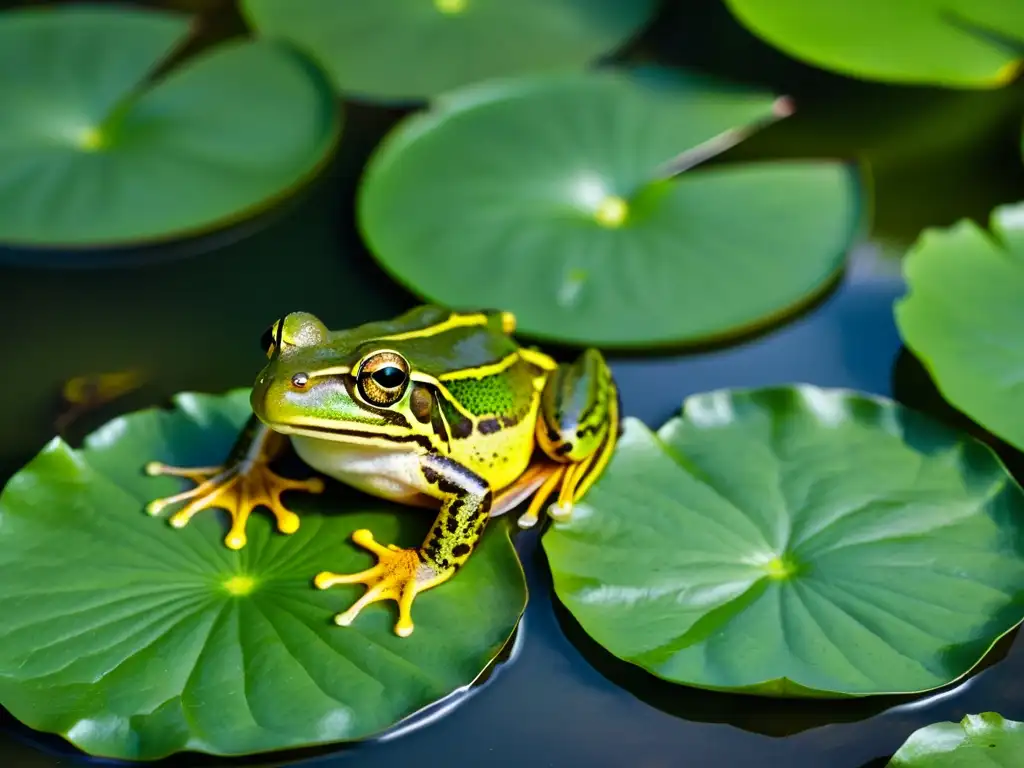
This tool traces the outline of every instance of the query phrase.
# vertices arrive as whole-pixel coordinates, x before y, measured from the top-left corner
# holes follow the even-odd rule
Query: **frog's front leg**
[[[611,457],[619,435],[619,394],[609,367],[599,350],[587,349],[571,364],[558,366],[549,376],[542,392],[536,431],[537,444],[546,455],[560,464],[546,479],[534,496],[528,509],[517,521],[520,527],[529,528],[536,524],[540,510],[548,499],[557,492],[557,499],[547,512],[553,519],[564,520],[571,516],[573,504],[580,499],[603,471]]]
[[[391,544],[384,546],[375,541],[371,531],[361,529],[354,532],[353,541],[378,557],[378,564],[359,573],[349,574],[322,572],[315,577],[315,585],[322,590],[338,584],[362,583],[367,586],[366,592],[349,608],[335,617],[335,622],[343,627],[351,624],[363,608],[372,603],[391,599],[398,603],[399,616],[394,628],[396,634],[405,638],[413,632],[414,626],[411,616],[411,607],[416,595],[448,580],[469,557],[480,537],[487,522],[492,501],[492,492],[487,482],[469,469],[446,457],[429,454],[421,457],[421,468],[425,482],[424,491],[442,500],[441,510],[422,545],[416,549],[403,549]]]
[[[286,441],[284,436],[271,430],[252,415],[241,431],[223,466],[185,468],[169,466],[159,462],[151,462],[145,466],[147,474],[181,476],[197,482],[196,487],[175,495],[151,501],[145,508],[150,515],[157,515],[169,505],[181,502],[188,502],[170,517],[170,524],[181,529],[200,511],[211,508],[227,509],[231,517],[231,525],[224,542],[231,549],[241,549],[246,543],[245,527],[252,510],[262,505],[268,507],[275,516],[278,530],[289,535],[299,528],[299,518],[284,506],[280,497],[285,490],[303,490],[313,493],[321,493],[325,486],[320,478],[296,480],[276,475],[268,465],[284,448]]]

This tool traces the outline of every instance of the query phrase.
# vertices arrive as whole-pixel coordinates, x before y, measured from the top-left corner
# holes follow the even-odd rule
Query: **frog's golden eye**
[[[405,359],[396,352],[382,351],[368,357],[360,366],[357,378],[359,393],[371,404],[379,406],[390,406],[402,398],[409,381],[409,367]]]

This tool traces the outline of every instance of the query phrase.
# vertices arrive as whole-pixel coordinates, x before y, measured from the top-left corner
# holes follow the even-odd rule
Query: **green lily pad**
[[[909,292],[895,304],[895,318],[904,342],[928,370],[944,398],[980,425],[1018,448],[1024,448],[1024,248],[1024,202],[995,209],[990,219],[990,234],[966,219],[945,230],[929,229],[922,234],[904,259],[904,270]]]
[[[367,737],[474,680],[501,649],[515,628],[527,600],[524,578],[503,519],[492,521],[477,552],[451,581],[421,595],[413,606],[416,632],[404,640],[393,633],[394,604],[370,606],[351,627],[336,627],[332,617],[360,595],[362,586],[316,591],[311,580],[319,570],[356,571],[373,565],[371,556],[350,543],[351,531],[365,526],[382,540],[409,547],[420,542],[430,525],[430,516],[332,487],[322,496],[292,493],[287,502],[301,517],[301,528],[289,537],[276,532],[268,516],[257,512],[248,524],[248,545],[237,553],[223,546],[225,519],[205,511],[181,531],[144,513],[145,502],[189,484],[143,475],[142,464],[150,458],[193,466],[219,463],[249,413],[247,388],[222,396],[179,394],[174,411],[146,410],[113,421],[90,436],[79,451],[55,439],[8,483],[0,498],[0,611],[5,617],[0,635],[0,704],[33,729],[59,734],[88,753],[122,759],[153,759],[183,750],[232,755]]]
[[[8,10],[0,15],[0,244],[37,247],[119,245],[191,235],[249,217],[275,203],[316,172],[331,153],[341,128],[331,89],[312,67],[285,47],[271,42],[233,41],[201,53],[153,80],[155,70],[188,40],[188,17],[166,12],[86,5]]]
[[[846,391],[797,386],[700,394],[686,399],[683,412],[654,433],[632,419],[609,466],[567,522],[555,523],[542,537],[558,596],[590,636],[613,654],[673,683],[774,696],[834,697],[916,692],[940,687],[966,674],[1024,615],[1024,493],[987,446],[890,401]]]
[[[381,100],[416,100],[431,97],[453,88],[491,78],[530,73],[582,68],[618,48],[639,31],[654,14],[658,0],[417,0],[302,0],[241,0],[241,8],[250,25],[260,34],[289,40],[306,51],[324,67],[340,92]]]
[[[900,748],[888,764],[886,768],[1019,768],[1024,750],[1024,723],[1007,720],[997,713],[989,712],[976,715],[966,715],[960,723],[945,722],[929,725],[914,732]]]
[[[1017,2],[1000,0],[917,0],[893,3],[886,0],[832,0],[810,3],[805,0],[725,0],[735,17],[755,34],[787,54],[817,66],[853,76],[892,82],[940,85],[950,87],[998,87],[1011,81],[1017,75],[1024,57],[1024,16]]]
[[[761,123],[783,115],[788,105],[769,94],[713,84],[658,70],[604,72],[521,79],[471,88],[449,95],[429,110],[406,119],[383,142],[371,160],[359,190],[358,219],[364,236],[382,267],[417,295],[448,306],[501,306],[517,314],[520,332],[534,338],[615,347],[693,342],[731,335],[772,320],[819,293],[844,264],[846,250],[860,224],[859,182],[855,171],[842,163],[786,161],[723,165],[677,172],[695,158],[711,156]]]

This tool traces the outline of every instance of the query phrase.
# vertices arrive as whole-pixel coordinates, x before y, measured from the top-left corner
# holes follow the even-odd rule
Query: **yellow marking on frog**
[[[628,214],[628,204],[623,198],[612,195],[604,198],[599,204],[594,213],[594,217],[597,223],[602,226],[608,228],[617,228],[622,226],[626,221]]]
[[[233,596],[245,596],[251,593],[254,589],[256,585],[256,580],[250,576],[238,575],[225,580],[223,584],[224,589]]]
[[[471,314],[461,314],[455,313],[442,322],[423,328],[391,335],[376,337],[373,341],[398,341],[416,338],[422,338],[440,334],[456,328],[465,327],[483,326],[487,324],[487,316],[479,313]]]
[[[518,350],[519,356],[525,361],[540,368],[550,371],[556,369],[558,365],[556,361],[548,355],[538,350],[523,347]]]
[[[334,366],[316,370],[310,371],[306,374],[309,378],[342,375],[350,374],[352,370],[352,366]]]
[[[466,8],[467,4],[467,0],[434,0],[435,8],[440,12],[447,15],[456,15],[462,13]]]
[[[798,570],[797,564],[787,557],[783,556],[775,556],[765,563],[763,567],[769,578],[780,580],[786,579],[795,574]]]
[[[482,378],[494,375],[505,371],[521,359],[519,350],[508,355],[497,362],[464,369],[443,374],[439,377],[439,381],[443,382],[468,378]]]

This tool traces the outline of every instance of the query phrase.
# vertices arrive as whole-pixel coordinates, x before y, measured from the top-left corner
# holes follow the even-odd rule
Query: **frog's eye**
[[[409,364],[397,352],[383,351],[368,357],[359,368],[357,379],[360,395],[369,403],[378,406],[389,406],[400,400],[405,391],[409,381]]]
[[[273,353],[277,349],[279,340],[278,336],[278,332],[281,327],[281,320],[278,320],[265,331],[261,338],[260,343],[261,347],[265,352],[268,358],[272,357]]]

